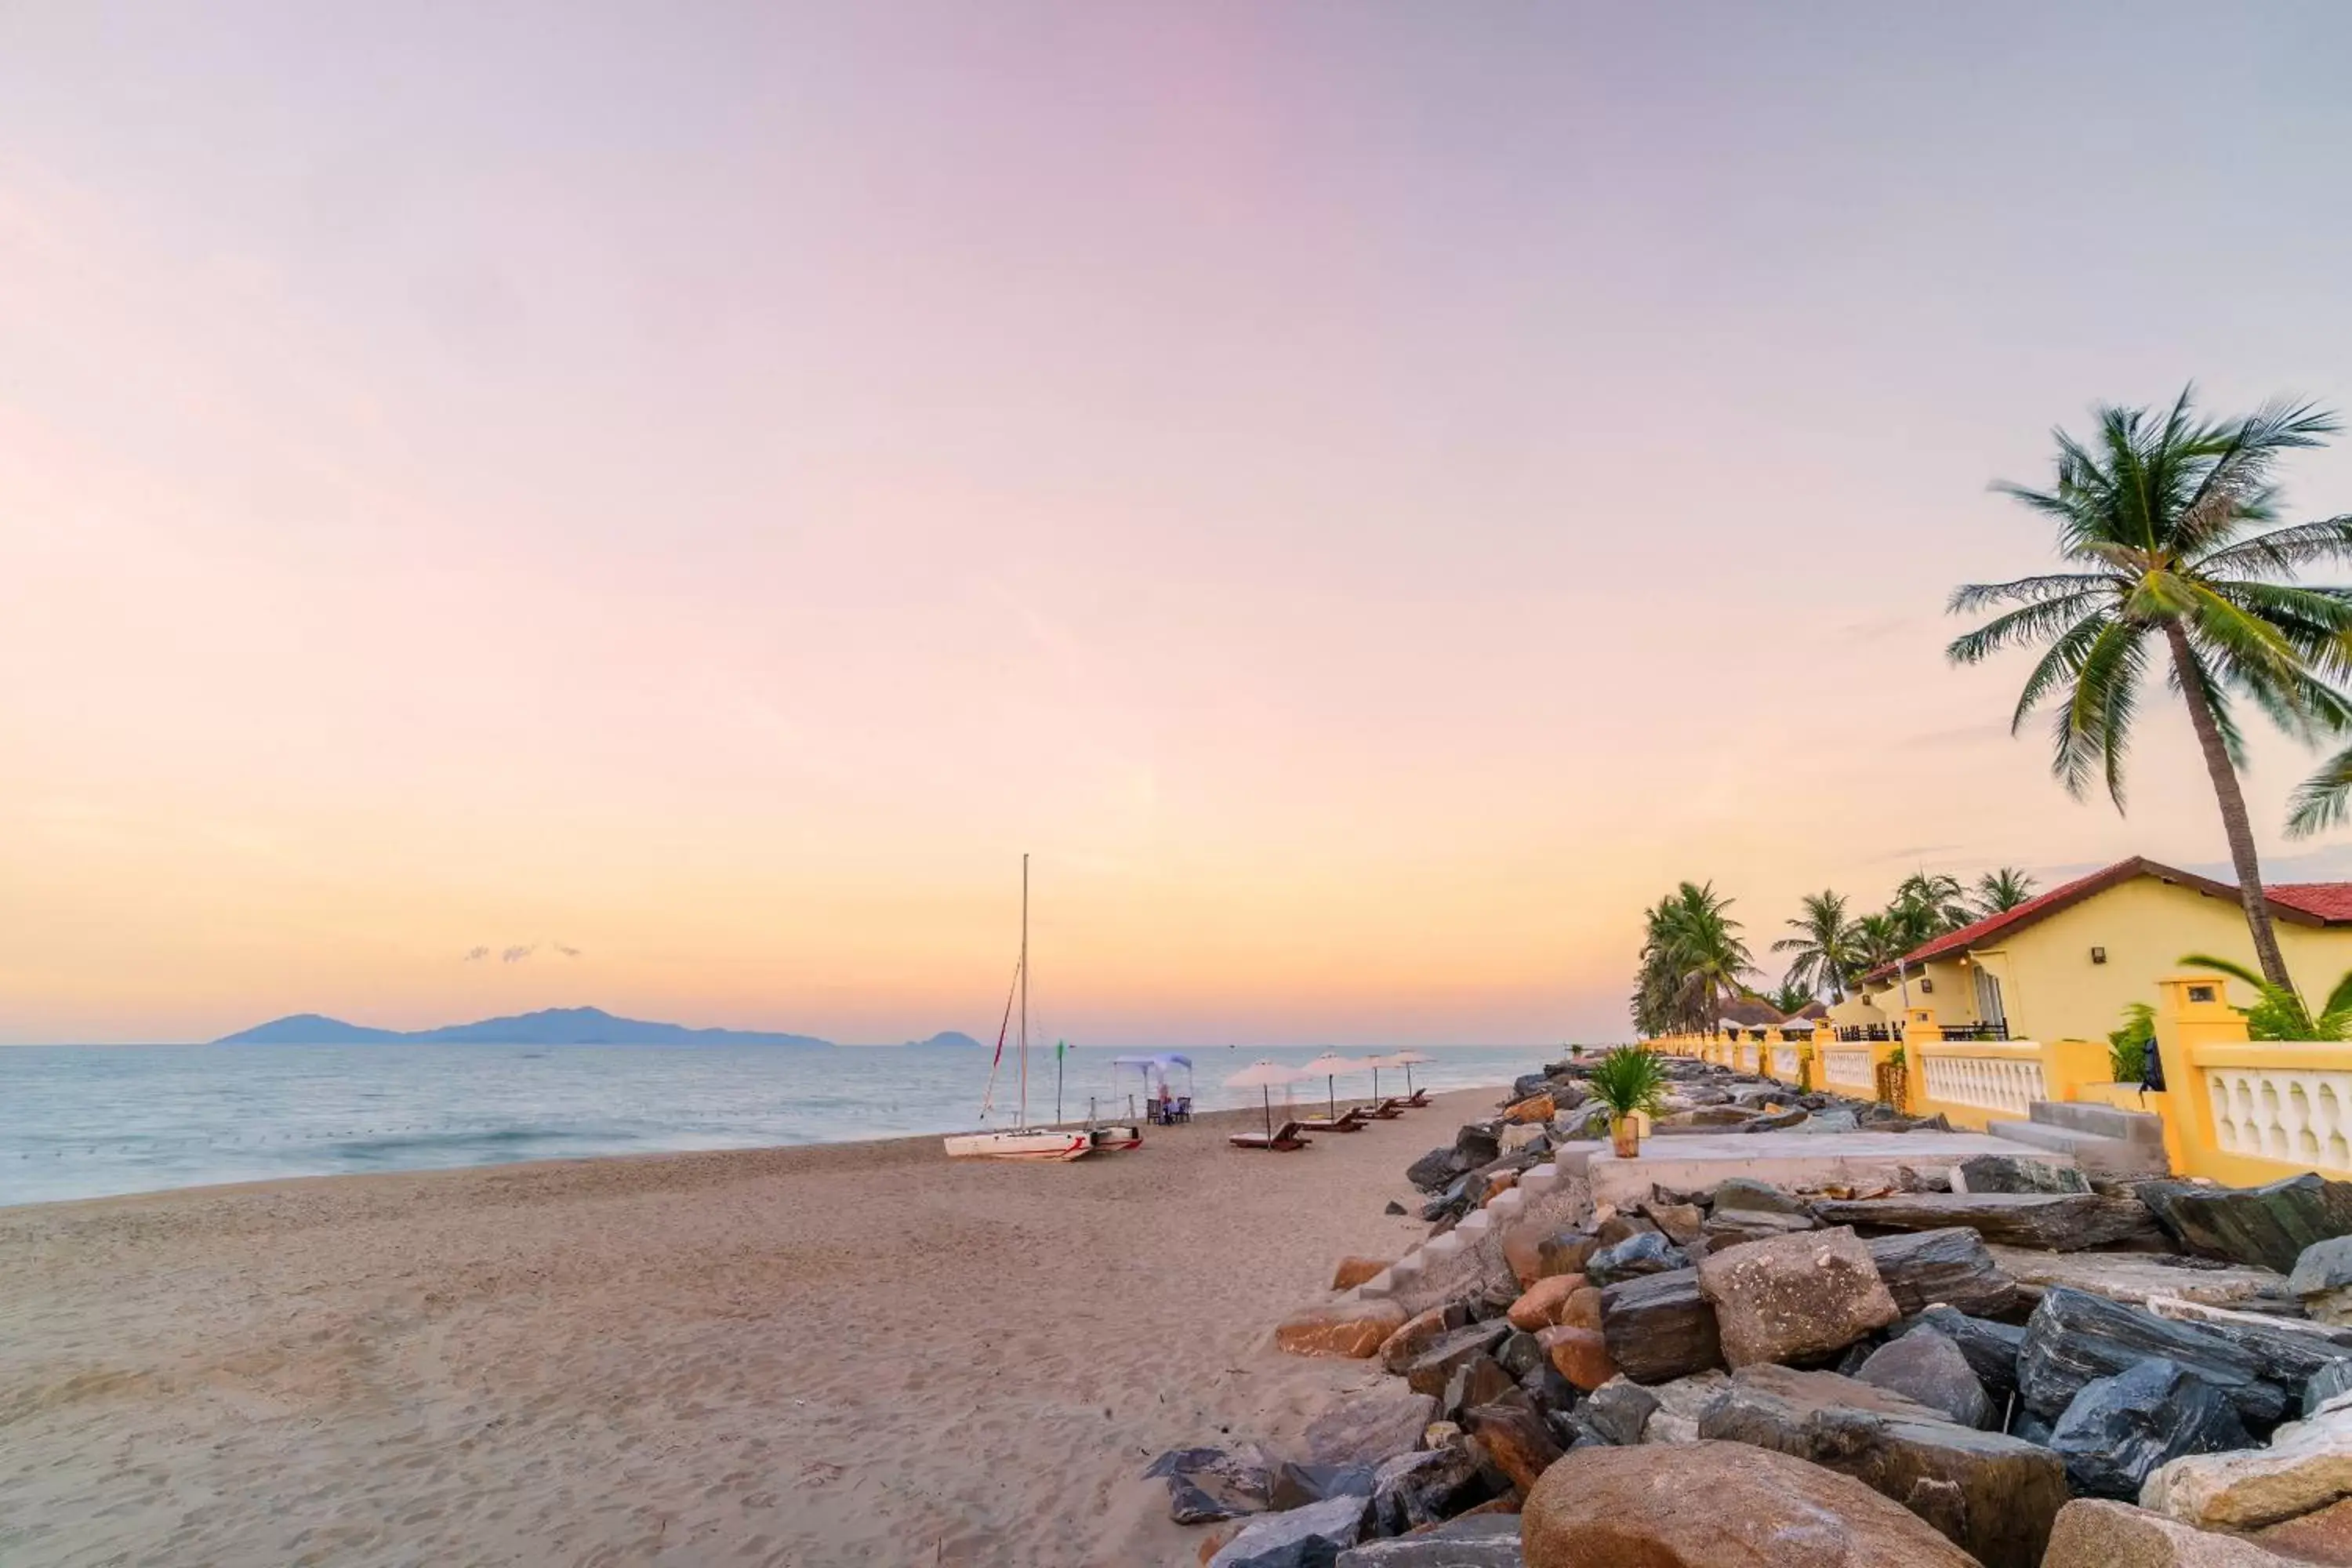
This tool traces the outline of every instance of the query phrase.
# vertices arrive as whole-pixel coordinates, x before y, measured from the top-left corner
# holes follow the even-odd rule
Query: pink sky
[[[1808,888],[1879,899],[1907,870],[2223,856],[2185,725],[2148,726],[2130,817],[2069,802],[2005,718],[2021,668],[1945,668],[1950,584],[2039,568],[2046,535],[1985,482],[2042,475],[2050,425],[2197,382],[2221,409],[2288,392],[2347,403],[2343,12],[2275,5],[2220,31],[2192,7],[1762,10],[936,4],[845,7],[17,6],[0,20],[0,1040],[201,1038],[296,1009],[404,1027],[558,1004],[867,1040],[992,1026],[1013,953],[1019,854],[1035,855],[1038,994],[1049,1029],[1094,1042],[1542,1041],[1620,1035],[1640,910],[1680,877],[1714,878],[1763,946]],[[2292,469],[2307,510],[2352,509],[2352,447]],[[2266,744],[2249,788],[2267,828],[2303,759]],[[2269,835],[2288,875],[2352,874],[2352,857]]]

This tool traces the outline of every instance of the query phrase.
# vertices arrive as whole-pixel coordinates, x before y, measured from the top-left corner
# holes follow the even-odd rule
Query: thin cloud
[[[501,959],[503,963],[511,964],[530,958],[536,950],[535,944],[509,946],[502,951]]]
[[[472,963],[487,959],[491,954],[491,949],[486,945],[477,945],[467,952],[464,955],[464,962]]]
[[[554,943],[554,950],[562,955],[569,959],[576,959],[582,955],[582,950],[577,948],[561,943]]]

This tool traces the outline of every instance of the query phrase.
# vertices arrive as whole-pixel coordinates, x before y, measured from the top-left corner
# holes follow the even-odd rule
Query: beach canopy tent
[[[1327,1078],[1327,1094],[1329,1108],[1328,1113],[1336,1119],[1336,1077],[1341,1074],[1368,1069],[1371,1064],[1367,1060],[1347,1058],[1327,1051],[1297,1070],[1299,1076],[1305,1079],[1321,1075]]]
[[[1184,1077],[1183,1099],[1189,1103],[1193,1095],[1192,1063],[1188,1057],[1178,1053],[1163,1052],[1135,1056],[1122,1056],[1112,1058],[1110,1065],[1116,1073],[1136,1071],[1141,1074],[1145,1097],[1149,1100],[1158,1098],[1158,1090],[1167,1089],[1171,1068],[1181,1068]]]
[[[1265,1111],[1266,1131],[1269,1141],[1273,1135],[1270,1092],[1271,1087],[1289,1084],[1305,1076],[1300,1068],[1261,1059],[1223,1081],[1226,1088],[1261,1087]]]
[[[1373,1098],[1377,1100],[1379,1097],[1378,1073],[1384,1068],[1403,1070],[1407,1079],[1408,1096],[1413,1092],[1411,1069],[1414,1064],[1426,1062],[1433,1059],[1424,1054],[1411,1049],[1365,1058],[1365,1064],[1373,1070]]]

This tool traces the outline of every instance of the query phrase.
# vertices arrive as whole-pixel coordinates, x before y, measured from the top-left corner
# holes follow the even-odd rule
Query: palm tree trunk
[[[2167,621],[2165,627],[2176,670],[2217,798],[2237,879],[2241,899],[2260,968],[2271,984],[2292,992],[2294,986],[2281,954],[2263,885],[2251,825],[2242,788],[2207,695],[2198,680],[2184,629],[2178,621]]]

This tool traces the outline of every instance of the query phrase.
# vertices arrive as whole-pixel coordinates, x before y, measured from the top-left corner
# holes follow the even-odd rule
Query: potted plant
[[[1625,1046],[1611,1049],[1591,1070],[1586,1084],[1592,1097],[1610,1112],[1613,1152],[1621,1159],[1633,1159],[1638,1152],[1640,1136],[1636,1114],[1655,1114],[1662,1103],[1666,1081],[1662,1061],[1657,1053],[1640,1046]]]

